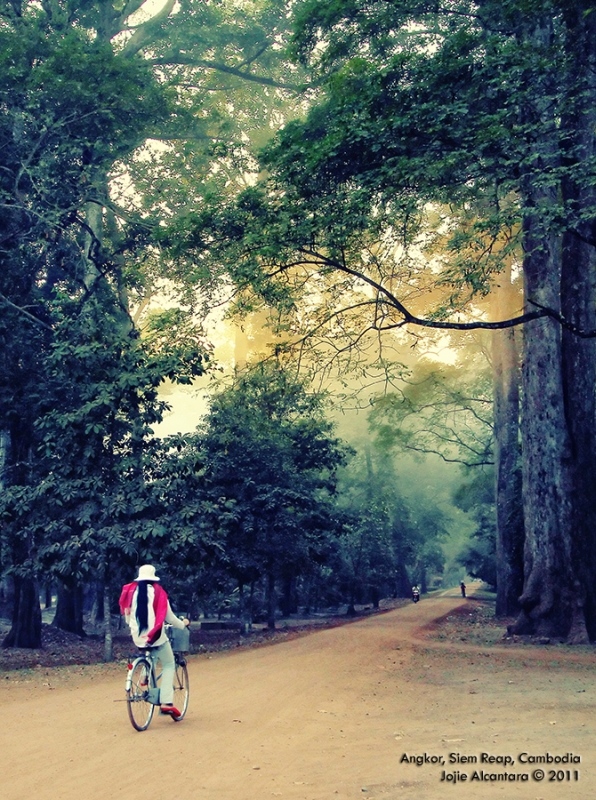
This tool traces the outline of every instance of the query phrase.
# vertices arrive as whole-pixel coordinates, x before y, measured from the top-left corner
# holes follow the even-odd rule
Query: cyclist
[[[165,622],[180,630],[191,624],[188,619],[180,620],[172,611],[166,592],[159,584],[160,579],[157,575],[154,566],[146,564],[140,567],[137,578],[122,588],[120,599],[120,610],[129,626],[133,640],[139,648],[151,648],[161,663],[162,669],[162,677],[160,695],[160,713],[171,715],[176,720],[182,715],[173,705],[174,694],[175,658],[164,627]]]

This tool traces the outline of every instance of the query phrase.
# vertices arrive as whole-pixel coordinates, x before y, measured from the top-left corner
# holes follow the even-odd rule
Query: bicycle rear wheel
[[[186,663],[184,659],[176,660],[176,669],[174,683],[174,705],[180,713],[180,716],[174,719],[179,722],[184,716],[188,708],[189,696],[189,681]]]
[[[130,720],[134,728],[138,731],[143,731],[147,729],[153,716],[155,706],[148,701],[148,693],[152,679],[152,665],[148,659],[140,658],[133,663],[130,676],[130,685],[127,689],[127,707]]]

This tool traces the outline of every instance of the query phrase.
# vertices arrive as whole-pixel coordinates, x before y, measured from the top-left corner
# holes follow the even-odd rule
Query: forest
[[[443,0],[84,0],[11,0],[0,4],[0,611],[11,623],[2,647],[40,647],[43,607],[57,598],[54,625],[84,636],[85,613],[105,622],[107,641],[120,587],[147,561],[161,569],[177,604],[196,617],[230,607],[247,624],[297,612],[368,603],[408,595],[414,582],[426,590],[475,576],[496,590],[496,616],[513,619],[509,631],[583,644],[596,639],[595,377],[596,373],[596,7],[587,0]],[[192,407],[192,425],[178,427],[171,407],[180,396]]]

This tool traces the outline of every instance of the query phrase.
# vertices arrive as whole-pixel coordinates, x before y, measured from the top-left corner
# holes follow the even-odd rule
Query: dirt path
[[[567,651],[482,649],[462,643],[439,644],[425,640],[421,627],[462,604],[455,593],[270,647],[190,658],[191,704],[186,718],[180,725],[156,716],[148,732],[135,733],[128,722],[123,696],[123,666],[74,668],[42,671],[28,682],[0,681],[0,797],[4,800],[111,800],[141,796],[187,800],[264,800],[277,797],[292,800],[437,800],[445,798],[592,799],[596,772],[594,656]],[[582,763],[518,763],[522,752],[534,756],[575,754]],[[528,781],[482,780],[481,775],[530,775]],[[408,763],[403,755],[443,759],[444,763]],[[443,772],[469,775],[466,781],[441,780]],[[547,775],[541,782],[532,777],[533,771],[542,767]],[[483,753],[499,758],[493,763],[479,763]],[[561,780],[549,781],[549,770],[559,770]],[[459,762],[449,764],[450,754],[459,754]],[[510,755],[514,765],[499,763]],[[463,756],[479,759],[464,764]]]

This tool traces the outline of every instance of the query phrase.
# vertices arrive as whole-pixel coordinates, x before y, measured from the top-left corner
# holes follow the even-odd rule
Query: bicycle
[[[128,714],[132,725],[138,731],[145,731],[151,722],[156,706],[160,705],[160,686],[161,672],[157,673],[155,655],[151,648],[143,648],[140,655],[128,663],[128,670],[125,684]],[[179,711],[181,715],[171,718],[177,721],[181,721],[185,715],[188,707],[189,697],[189,680],[186,660],[184,656],[184,650],[188,650],[188,635],[185,640],[180,635],[188,632],[169,628],[168,633],[174,651],[175,663],[174,694],[174,705]]]

